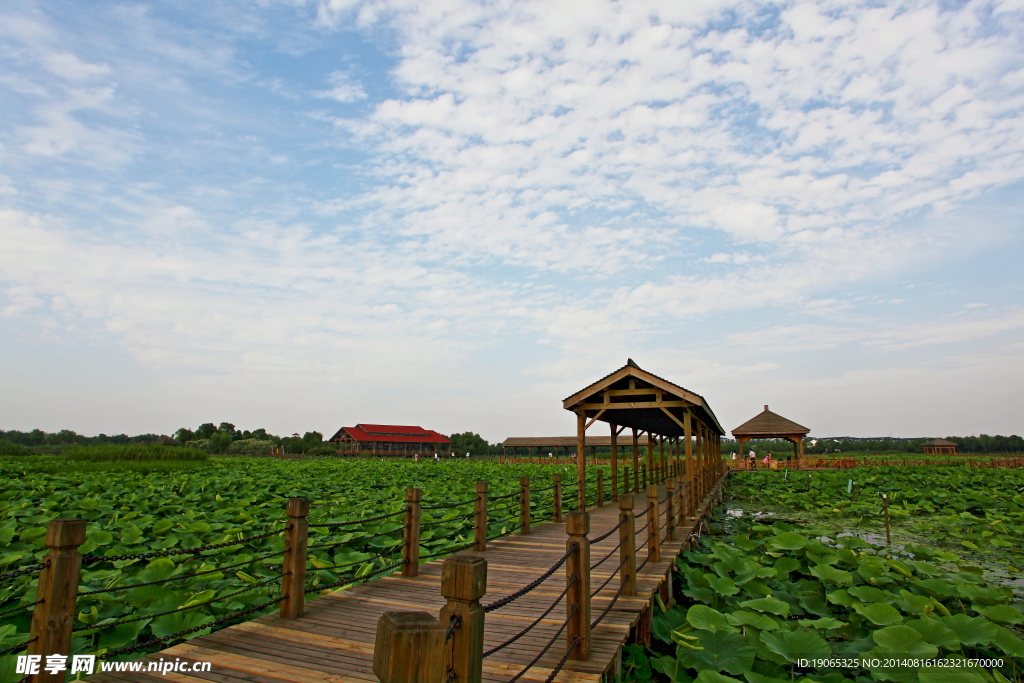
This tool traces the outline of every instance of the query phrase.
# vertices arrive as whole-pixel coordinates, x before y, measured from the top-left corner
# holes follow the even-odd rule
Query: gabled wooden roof
[[[950,441],[943,439],[933,439],[920,444],[923,446],[958,446],[959,444],[955,442]]]
[[[563,408],[574,412],[582,408],[588,417],[665,436],[683,436],[683,429],[678,425],[687,410],[693,411],[699,419],[720,435],[725,434],[716,417],[703,397],[654,374],[641,369],[631,358],[625,365],[563,400]],[[617,407],[608,408],[609,403]]]
[[[568,436],[564,437],[507,437],[500,445],[504,447],[561,447],[576,448],[578,444],[577,436]],[[611,436],[587,436],[587,446],[608,447],[611,443]],[[621,448],[631,444],[631,437],[626,435],[619,435],[617,444]],[[639,443],[646,446],[650,440],[646,434],[639,437]]]
[[[789,435],[805,434],[809,433],[810,429],[769,411],[768,406],[764,405],[764,411],[731,431],[734,436],[767,437]]]

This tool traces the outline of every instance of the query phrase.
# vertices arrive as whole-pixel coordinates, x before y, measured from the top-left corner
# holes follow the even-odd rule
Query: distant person
[[[767,452],[762,461],[763,464],[767,467],[769,467],[771,462],[771,457],[772,457],[770,452],[771,451]]]
[[[731,458],[732,460],[736,460],[737,458],[737,453],[734,451],[732,451],[731,454]]]
[[[465,457],[468,459],[470,457],[470,453],[468,452],[467,451]]]
[[[749,461],[750,469],[756,469],[756,454],[754,450],[750,450],[749,455]]]
[[[435,452],[434,454],[434,458],[435,462],[439,462],[439,454]]]

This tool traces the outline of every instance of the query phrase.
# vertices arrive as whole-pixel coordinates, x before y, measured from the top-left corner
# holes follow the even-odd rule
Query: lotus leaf
[[[790,605],[784,601],[771,597],[764,597],[740,602],[739,605],[760,612],[766,612],[782,616],[788,615],[790,611]]]
[[[813,631],[805,629],[800,629],[789,632],[779,631],[775,632],[761,631],[760,638],[768,649],[791,662],[801,658],[817,658],[830,656],[832,652],[827,642]]]
[[[856,612],[875,624],[885,626],[899,623],[903,621],[903,617],[893,606],[883,603],[855,603],[853,607]]]
[[[965,645],[977,645],[990,643],[996,637],[998,627],[982,617],[970,617],[964,614],[957,614],[940,618],[947,627],[955,632],[961,643]]]
[[[797,550],[803,548],[807,545],[808,539],[800,534],[793,532],[783,532],[767,539],[767,543],[775,548],[785,550]]]
[[[736,632],[738,629],[731,625],[725,615],[714,609],[701,604],[691,606],[687,611],[686,616],[687,622],[696,629],[700,629],[708,631],[715,631]]]
[[[700,644],[700,649],[677,648],[676,652],[677,658],[691,668],[699,670],[706,669],[726,672],[738,675],[750,670],[755,657],[755,650],[742,635],[734,633],[702,631],[697,633]]]

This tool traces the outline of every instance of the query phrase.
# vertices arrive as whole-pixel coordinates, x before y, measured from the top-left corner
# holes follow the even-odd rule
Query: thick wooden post
[[[635,521],[633,509],[634,505],[634,499],[633,495],[623,493],[618,499],[619,511],[619,521],[623,524],[619,527],[620,555],[621,570],[620,575],[620,584],[622,588],[622,596],[636,596],[637,585],[636,578]]]
[[[403,560],[402,575],[408,577],[418,576],[420,547],[421,504],[423,491],[419,488],[407,488],[406,494],[405,527],[403,535]]]
[[[648,513],[648,557],[650,562],[660,562],[660,519],[658,495],[658,485],[649,485],[647,489],[648,507],[652,508]]]
[[[616,425],[610,424],[611,429],[610,436],[610,456],[611,478],[611,485],[612,501],[616,500],[619,493],[618,480],[619,471],[618,470],[617,445],[617,432]]]
[[[590,528],[588,512],[568,512],[566,524],[567,539],[566,551],[577,545],[578,549],[566,562],[566,581],[570,582],[575,578],[576,582],[569,590],[566,596],[568,625],[567,630],[567,648],[577,643],[569,659],[584,661],[590,659],[591,651],[590,625],[591,621],[590,580],[590,548],[588,536]]]
[[[556,523],[560,523],[563,521],[562,516],[562,491],[561,474],[554,474],[553,477],[553,521]]]
[[[381,683],[444,683],[445,638],[446,630],[434,616],[425,612],[386,612],[378,619],[373,657],[373,671]]]
[[[687,525],[687,518],[686,485],[684,476],[681,472],[676,475],[678,505],[677,524],[685,528]]]
[[[440,609],[440,625],[447,630],[457,623],[444,648],[446,653],[445,666],[446,674],[439,683],[443,683],[452,674],[456,683],[480,683],[482,676],[484,611],[478,600],[486,593],[487,564],[484,558],[454,555],[446,558],[442,569],[441,592],[448,602]]]
[[[597,496],[596,507],[603,507],[604,501],[604,491],[603,470],[599,469],[598,468],[597,473],[596,489],[597,487]]]
[[[481,481],[476,484],[475,516],[474,533],[474,551],[484,551],[486,548],[487,536],[487,519],[488,515],[487,511],[488,501],[488,482]]]
[[[39,672],[32,677],[33,683],[64,683],[66,671],[50,673],[43,668],[46,656],[56,654],[69,656],[76,609],[76,602],[81,570],[82,557],[78,549],[85,541],[87,522],[83,519],[57,519],[49,521],[44,543],[49,550],[45,566],[40,572],[36,596],[37,604],[33,612],[30,629],[30,640],[25,654],[43,656]]]
[[[623,469],[622,483],[621,495],[627,494],[631,492],[631,483],[629,467],[625,466],[621,469]]]
[[[307,518],[311,504],[307,498],[290,498],[287,504],[288,525],[285,534],[285,549],[283,557],[282,599],[279,614],[281,618],[292,619],[302,617],[304,609],[305,576],[307,557],[308,528]]]
[[[666,518],[667,540],[674,540],[675,536],[675,511],[674,506],[675,498],[675,482],[670,476],[665,483],[667,496],[666,501]]]
[[[521,477],[520,482],[521,489],[520,500],[520,535],[525,535],[530,534],[531,530],[530,487],[530,481],[529,477]]]

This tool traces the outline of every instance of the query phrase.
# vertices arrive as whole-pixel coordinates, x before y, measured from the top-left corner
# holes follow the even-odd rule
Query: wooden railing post
[[[553,474],[553,521],[556,523],[560,523],[563,521],[562,516],[562,478],[561,474]]]
[[[603,507],[604,499],[604,489],[603,470],[599,469],[598,468],[597,473],[596,492],[597,496],[596,507]]]
[[[531,530],[530,488],[530,481],[529,477],[521,477],[520,482],[521,491],[520,496],[520,535],[525,535],[530,534]]]
[[[304,608],[305,578],[308,535],[307,517],[310,509],[310,501],[305,498],[290,498],[287,504],[288,525],[285,532],[285,549],[283,557],[282,599],[279,613],[280,617],[286,619],[302,617]]]
[[[482,675],[484,621],[484,611],[478,600],[486,593],[487,573],[487,563],[483,558],[456,555],[445,558],[442,571],[441,592],[448,602],[440,611],[440,626],[447,630],[457,623],[452,632],[451,643],[446,643],[445,673],[439,683],[444,683],[451,675],[456,683],[480,683]]]
[[[418,572],[420,549],[421,510],[423,490],[419,488],[407,488],[406,494],[405,527],[403,535],[403,560],[402,575],[408,577],[418,576]]]
[[[378,620],[373,657],[373,671],[381,683],[444,683],[444,650],[446,630],[436,618],[425,612],[385,612]]]
[[[621,495],[631,493],[631,480],[629,477],[629,473],[630,471],[628,466],[623,466],[622,470],[623,470],[622,482]]]
[[[46,656],[57,654],[66,656],[70,654],[73,626],[76,613],[76,602],[82,562],[82,557],[78,549],[85,541],[87,522],[83,519],[56,519],[49,521],[45,538],[45,544],[49,551],[44,567],[40,572],[36,596],[37,604],[33,612],[30,629],[30,640],[25,654],[43,656],[39,672],[32,677],[33,683],[64,683],[66,670],[51,674],[44,669]]]
[[[667,540],[674,540],[675,536],[675,510],[674,506],[675,498],[675,482],[671,477],[666,480],[665,484],[667,497],[666,498],[666,518]]]
[[[649,485],[647,489],[648,507],[650,507],[648,514],[648,557],[650,562],[660,562],[660,520],[658,494],[658,485]]]
[[[487,537],[488,497],[488,482],[482,481],[476,483],[475,515],[474,536],[474,551],[484,551],[486,548]]]
[[[687,527],[687,519],[685,493],[685,478],[681,472],[678,472],[676,477],[678,505],[678,512],[676,521],[677,525]]]
[[[620,574],[620,584],[622,588],[622,596],[636,596],[637,583],[636,578],[635,521],[633,509],[634,505],[634,496],[625,493],[619,496],[619,520],[622,524],[619,528],[620,554],[621,569]]]
[[[591,636],[590,632],[591,614],[590,587],[590,545],[588,537],[590,526],[589,513],[576,511],[568,513],[566,523],[566,531],[568,535],[566,546],[567,551],[576,546],[578,550],[570,556],[566,563],[566,579],[567,583],[575,579],[575,583],[568,591],[566,601],[568,625],[567,630],[567,649],[576,643],[576,647],[570,655],[570,659],[581,661],[589,660],[591,653]]]

